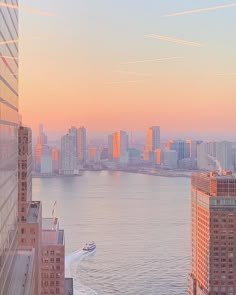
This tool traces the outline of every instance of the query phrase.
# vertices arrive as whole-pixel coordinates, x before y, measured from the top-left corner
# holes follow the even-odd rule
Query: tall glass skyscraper
[[[19,120],[18,113],[18,31],[18,10],[8,7],[1,7],[0,8],[0,287],[0,294],[6,294],[4,290],[6,289],[8,284],[9,274],[14,257],[17,244],[17,222],[18,188],[17,174],[18,160],[18,137],[17,132]],[[5,4],[18,5],[18,0],[5,0]]]
[[[160,139],[160,126],[155,126],[148,128],[146,135],[146,143],[144,153],[144,160],[147,161],[151,162],[155,162],[154,152],[157,150],[155,149],[159,149],[161,144]]]

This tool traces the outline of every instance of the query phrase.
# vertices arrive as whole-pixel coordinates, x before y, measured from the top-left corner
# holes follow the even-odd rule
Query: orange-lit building
[[[124,131],[119,131],[112,134],[112,158],[115,159],[120,159],[128,150],[128,134]]]
[[[59,149],[55,147],[55,148],[52,149],[52,167],[53,173],[59,173]]]
[[[156,149],[155,152],[156,163],[157,165],[161,165],[162,163],[162,150],[160,149]]]
[[[40,172],[41,165],[41,161],[43,145],[46,145],[47,143],[47,137],[45,133],[44,134],[43,126],[41,123],[39,126],[39,133],[37,138],[36,153],[36,159],[35,157],[36,163],[36,168],[35,166],[37,172]]]
[[[236,177],[230,172],[224,172],[221,174],[215,172],[209,173],[197,173],[192,175],[192,270],[189,279],[189,284],[188,295],[236,295],[236,289],[236,235]]]
[[[160,141],[160,127],[158,126],[154,126],[147,129],[146,138],[146,143],[144,153],[144,159],[145,161],[154,162],[155,158],[155,156],[154,154],[157,149],[160,149],[161,144]]]

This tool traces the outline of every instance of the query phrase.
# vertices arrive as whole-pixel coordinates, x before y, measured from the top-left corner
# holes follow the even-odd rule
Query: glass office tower
[[[18,158],[18,139],[17,132],[19,119],[18,116],[18,32],[18,10],[10,7],[11,4],[18,6],[18,0],[5,0],[6,7],[0,6],[0,294],[4,294],[8,284],[9,274],[14,257],[17,244],[16,236],[17,232],[16,221],[17,223],[18,188],[17,176]]]

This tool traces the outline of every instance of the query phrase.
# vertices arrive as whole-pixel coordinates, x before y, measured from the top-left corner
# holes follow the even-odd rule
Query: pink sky
[[[43,0],[40,9],[56,13],[53,17],[22,12],[21,18],[21,32],[22,36],[20,56],[20,109],[25,123],[36,129],[39,122],[43,122],[48,129],[63,130],[72,125],[84,125],[92,131],[101,131],[122,129],[131,130],[143,130],[152,125],[160,125],[168,132],[176,131],[211,132],[235,132],[235,122],[236,91],[235,84],[236,75],[235,62],[235,29],[231,24],[236,15],[236,8],[219,9],[215,11],[201,11],[193,14],[191,10],[216,5],[220,1],[199,1],[198,7],[194,1],[180,5],[172,5],[170,0],[165,3],[152,6],[138,4],[134,9],[128,4],[112,2],[109,6],[105,0],[101,0],[100,5],[93,4],[90,0],[85,3],[72,4],[69,8],[60,1],[57,6],[50,4]],[[164,14],[190,10],[189,14],[162,18]],[[24,0],[22,4],[32,7],[33,3],[28,0]]]

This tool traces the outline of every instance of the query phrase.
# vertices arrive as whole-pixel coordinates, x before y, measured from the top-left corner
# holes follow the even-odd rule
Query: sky
[[[47,130],[59,131],[68,129],[72,125],[77,126],[84,125],[92,132],[111,132],[119,129],[137,131],[144,130],[151,125],[160,125],[163,131],[175,133],[180,132],[202,134],[235,133],[236,81],[236,24],[236,1],[194,0],[42,0],[21,0],[20,23],[20,110],[24,123],[36,130],[39,123],[43,122]],[[23,6],[36,10],[24,10]]]

